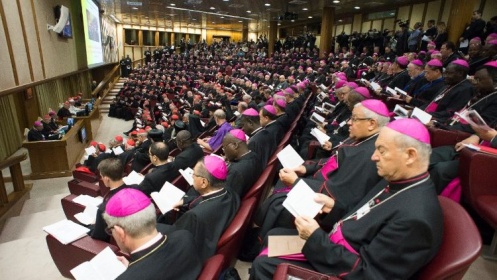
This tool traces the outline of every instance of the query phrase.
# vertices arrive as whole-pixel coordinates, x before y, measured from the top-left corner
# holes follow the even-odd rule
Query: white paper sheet
[[[173,209],[173,207],[176,203],[182,199],[185,194],[186,193],[175,186],[168,182],[165,183],[159,192],[152,192],[151,195],[152,198],[155,202],[160,211],[164,214],[168,212]]]
[[[93,259],[88,262],[85,262],[72,269],[70,272],[74,276],[76,280],[111,280],[115,279],[124,272],[126,268],[123,263],[120,262],[114,252],[108,247],[106,248],[96,255]]]
[[[319,212],[323,206],[323,204],[320,204],[314,201],[316,194],[305,182],[304,180],[300,180],[292,189],[287,195],[287,197],[283,203],[283,206],[291,213],[296,217],[300,216],[315,217]]]
[[[118,146],[112,149],[112,151],[113,151],[115,155],[119,155],[123,153],[124,152],[121,146]]]
[[[280,151],[277,155],[278,158],[284,168],[290,168],[292,169],[303,164],[305,162],[304,161],[300,156],[293,148],[291,145],[287,145],[284,149]]]
[[[184,170],[183,169],[179,169],[180,174],[183,176],[190,186],[193,186],[193,169],[189,168],[188,168]]]
[[[330,139],[330,136],[329,136],[320,130],[316,128],[312,128],[314,129],[311,129],[310,134],[312,135],[317,139],[320,144],[321,145],[322,145]]]
[[[417,119],[425,125],[429,123],[432,117],[430,114],[416,107],[415,107],[413,111],[412,110],[411,118],[415,118]]]
[[[56,223],[43,227],[43,230],[54,237],[63,244],[68,244],[85,236],[91,230],[78,224],[66,219]]]
[[[134,171],[127,175],[129,176],[123,177],[123,180],[126,185],[132,185],[136,184],[138,185],[143,181],[144,177],[143,175],[138,173]]]

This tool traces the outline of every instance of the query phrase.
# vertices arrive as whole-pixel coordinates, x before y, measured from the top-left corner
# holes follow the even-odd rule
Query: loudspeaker
[[[54,7],[54,12],[55,18],[57,22],[57,24],[56,25],[52,27],[52,30],[57,33],[61,33],[64,28],[68,20],[69,16],[69,9],[66,7],[62,5]]]

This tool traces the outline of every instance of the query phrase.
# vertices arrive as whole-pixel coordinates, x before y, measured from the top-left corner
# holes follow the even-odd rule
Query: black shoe
[[[129,136],[129,132],[124,132],[122,133],[126,136]]]

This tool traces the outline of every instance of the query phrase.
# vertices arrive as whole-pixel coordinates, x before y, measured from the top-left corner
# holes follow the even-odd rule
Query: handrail
[[[104,78],[93,91],[92,90],[91,96],[96,96],[98,92],[103,91],[103,93],[101,96],[102,100],[105,97],[110,89],[109,84],[114,81],[115,77],[118,76],[119,70],[120,65],[118,63]]]
[[[11,157],[5,160],[1,161],[0,162],[0,170],[2,170],[6,168],[19,163],[26,159],[27,159],[27,154],[25,153],[22,154],[14,157]]]
[[[0,161],[0,171],[8,167],[10,170],[12,182],[14,187],[14,191],[12,196],[8,196],[4,179],[2,173],[0,173],[0,216],[4,214],[9,209],[13,206],[13,204],[19,200],[21,196],[26,193],[26,189],[20,163],[27,158],[27,154],[23,152],[23,154]]]

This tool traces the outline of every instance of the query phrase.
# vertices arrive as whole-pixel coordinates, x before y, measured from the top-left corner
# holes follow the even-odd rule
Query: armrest
[[[307,160],[313,159],[315,157],[317,149],[321,146],[319,142],[315,140],[311,140],[308,146]]]
[[[480,196],[486,195],[497,196],[497,189],[495,183],[495,178],[493,172],[495,172],[495,166],[497,166],[497,155],[494,155],[486,153],[473,151],[465,147],[460,153],[459,175],[463,193],[463,198],[469,202],[474,208],[475,206],[476,199]]]
[[[293,276],[299,278],[305,279],[328,280],[338,280],[339,278],[332,276],[330,276],[314,271],[300,267],[286,263],[283,263],[278,265],[272,280],[286,280],[288,276]]]
[[[427,130],[429,130],[431,139],[431,143],[432,147],[444,146],[449,145],[454,145],[459,142],[469,137],[471,134],[464,132],[455,130],[453,131],[444,130],[436,128],[431,127]]]
[[[211,257],[204,263],[203,268],[198,278],[198,280],[205,280],[218,279],[223,267],[224,261],[224,256],[219,254]]]

